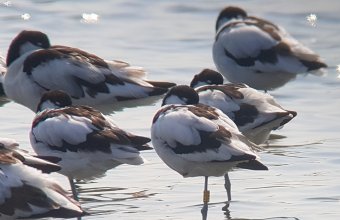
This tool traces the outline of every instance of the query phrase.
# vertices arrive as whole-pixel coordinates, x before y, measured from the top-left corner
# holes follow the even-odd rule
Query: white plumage
[[[30,136],[31,143],[33,148],[38,155],[47,156],[54,156],[62,159],[58,163],[61,167],[60,173],[67,176],[70,179],[86,180],[101,177],[107,170],[122,164],[139,165],[145,163],[139,151],[153,149],[146,144],[151,140],[149,138],[132,134],[119,128],[109,119],[93,108],[85,106],[71,106],[71,100],[69,96],[63,92],[59,91],[52,91],[44,94],[38,108],[39,112],[33,121]]]
[[[236,162],[232,160],[232,156],[237,157],[247,155],[254,158],[257,156],[252,152],[247,144],[239,140],[240,133],[234,123],[228,118],[221,113],[218,119],[212,120],[202,117],[196,115],[185,106],[179,105],[166,106],[161,109],[161,113],[152,127],[152,141],[156,151],[165,163],[184,177],[203,176],[221,176],[242,160]],[[225,129],[233,135],[230,138],[225,140],[221,139],[220,146],[209,150],[209,146],[202,146],[202,149],[193,149],[191,153],[189,149],[185,149],[185,146],[199,146],[204,141],[205,136],[200,135],[204,132],[213,135],[219,131],[219,129]],[[215,142],[219,138],[227,138],[223,136],[217,136]],[[211,143],[205,143],[209,145]]]
[[[1,138],[0,141],[0,219],[7,219],[28,218],[49,217],[57,217],[68,218],[82,216],[84,213],[79,204],[68,196],[65,190],[62,189],[60,185],[45,174],[38,170],[28,166],[39,167],[44,170],[45,165],[50,170],[51,164],[49,161],[44,164],[43,160],[36,158],[35,162],[33,157],[24,153],[17,148],[17,144],[14,140]],[[29,161],[30,165],[25,165]]]
[[[84,106],[70,106],[71,101],[65,93],[56,91],[45,93],[39,105],[47,107],[43,104],[48,100],[50,104],[61,105],[67,104],[55,109],[48,108],[38,113],[33,122],[30,137],[32,146],[38,155],[49,156],[55,156],[63,159],[58,163],[61,167],[61,173],[71,178],[80,179],[91,179],[103,175],[107,170],[124,163],[135,165],[141,165],[144,161],[140,155],[139,150],[151,149],[146,145],[151,139],[141,136],[137,136],[118,128],[112,121],[98,111],[92,108]],[[62,99],[69,99],[66,103]]]
[[[215,42],[213,46],[213,59],[218,70],[232,83],[244,83],[256,89],[267,90],[278,88],[296,77],[297,74],[308,72],[316,73],[319,69],[327,66],[316,53],[300,43],[292,37],[282,28],[266,20],[248,15],[243,9],[236,7],[227,7],[220,12],[216,22],[216,33]]]
[[[13,154],[25,165],[41,170],[44,173],[49,173],[58,171],[61,169],[59,165],[55,164],[55,163],[59,161],[59,158],[55,157],[41,157],[37,155],[31,154],[24,150],[19,148],[19,143],[14,140],[15,139],[5,138],[0,138],[0,149],[4,154],[4,152],[8,153]]]
[[[200,87],[195,88],[195,89],[199,96],[199,102],[219,109],[228,116],[235,122],[239,129],[248,139],[257,144],[263,143],[268,139],[270,132],[281,127],[295,117],[297,113],[293,111],[287,110],[278,104],[272,96],[267,93],[260,92],[243,84],[222,84],[223,80],[219,72],[208,69],[204,69],[203,71],[196,75],[192,81],[191,85],[194,86],[199,82]]]
[[[4,78],[4,88],[7,96],[17,102],[35,111],[41,97],[44,92],[52,90],[62,90],[70,95],[75,104],[81,104],[93,106],[107,104],[117,101],[142,98],[158,95],[165,93],[168,88],[176,84],[165,82],[148,81],[144,78],[146,74],[144,70],[140,67],[134,67],[122,61],[109,61],[76,48],[57,45],[51,47],[48,37],[44,33],[36,31],[22,31],[12,42],[9,48],[6,63],[7,61],[8,70]]]
[[[265,170],[268,168],[260,162],[258,157],[254,151],[258,147],[249,141],[240,132],[234,122],[219,110],[213,107],[201,104],[198,104],[198,96],[194,89],[187,86],[176,86],[171,89],[165,97],[163,101],[163,107],[158,111],[154,117],[151,130],[151,137],[154,148],[161,159],[171,168],[184,177],[207,176],[221,176],[235,167],[258,170]],[[169,104],[168,100],[174,101],[173,96],[178,96],[179,104]]]

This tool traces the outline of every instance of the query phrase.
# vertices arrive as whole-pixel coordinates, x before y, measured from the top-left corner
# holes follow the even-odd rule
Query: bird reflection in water
[[[130,212],[138,212],[139,207],[127,201],[142,199],[152,197],[158,193],[152,193],[145,189],[136,188],[110,187],[96,187],[98,186],[90,187],[87,186],[92,183],[82,181],[77,183],[78,188],[79,192],[82,196],[80,198],[80,202],[86,210],[89,213],[93,216],[105,216],[110,215],[114,213],[121,212],[128,210]],[[112,208],[113,204],[116,208]],[[93,184],[97,184],[94,181]]]

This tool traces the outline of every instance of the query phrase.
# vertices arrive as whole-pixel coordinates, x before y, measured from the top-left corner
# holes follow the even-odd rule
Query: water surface
[[[248,219],[266,220],[315,219],[340,219],[340,150],[339,145],[340,135],[340,83],[336,67],[340,62],[339,44],[340,2],[335,0],[321,1],[300,0],[296,1],[271,0],[267,1],[158,1],[154,0],[142,1],[133,0],[109,1],[101,0],[89,1],[17,0],[7,6],[1,0],[0,11],[0,24],[1,30],[0,49],[1,55],[6,55],[8,46],[12,38],[22,29],[36,29],[48,34],[52,44],[62,44],[81,48],[107,59],[120,59],[145,68],[149,72],[148,79],[173,81],[179,84],[188,84],[193,75],[203,68],[214,68],[211,52],[214,35],[214,23],[219,11],[227,4],[243,6],[251,14],[264,17],[285,27],[292,35],[322,56],[330,66],[325,77],[309,75],[299,77],[294,81],[270,93],[285,107],[298,112],[298,116],[276,133],[286,137],[274,141],[260,154],[264,163],[268,165],[270,171],[262,172],[238,170],[230,174],[232,185],[232,203],[227,211],[222,211],[227,197],[224,188],[223,178],[210,178],[211,203],[209,207],[208,219],[231,219],[235,220]],[[143,166],[137,167],[123,165],[113,170],[108,171],[105,177],[85,184],[79,183],[81,193],[80,198],[84,208],[92,214],[82,219],[132,219],[136,220],[155,219],[169,220],[187,219],[200,219],[203,187],[203,178],[195,178],[185,179],[164,165],[154,151],[142,152],[149,162]],[[116,105],[107,111],[119,126],[137,134],[150,136],[151,119],[161,104],[161,97]],[[14,138],[25,148],[30,150],[28,134],[34,114],[28,109],[13,102],[0,99],[0,115],[1,119],[0,136]],[[83,13],[98,15],[98,21],[86,23],[82,17]],[[312,13],[318,17],[315,27],[309,24],[305,18]],[[67,181],[64,176],[52,175],[67,189]]]

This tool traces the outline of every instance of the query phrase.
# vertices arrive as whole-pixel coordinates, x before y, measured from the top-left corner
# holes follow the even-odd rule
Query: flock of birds
[[[213,49],[213,58],[219,72],[210,69],[206,69],[194,76],[190,86],[166,82],[146,80],[144,70],[121,61],[109,61],[79,49],[60,45],[51,45],[46,34],[38,31],[24,30],[13,39],[9,47],[6,60],[1,67],[3,90],[8,98],[27,107],[36,113],[29,135],[31,144],[36,154],[32,156],[19,148],[15,140],[0,138],[0,218],[67,217],[78,217],[86,214],[79,204],[74,180],[87,180],[97,178],[104,175],[106,171],[122,164],[139,165],[145,163],[140,151],[154,149],[148,145],[151,140],[155,151],[166,165],[184,177],[205,176],[204,205],[205,210],[209,201],[208,176],[224,176],[228,200],[231,201],[231,187],[228,172],[235,168],[255,170],[268,170],[267,166],[261,162],[257,152],[262,149],[260,145],[267,141],[271,132],[283,126],[297,115],[296,111],[288,110],[279,105],[271,95],[262,91],[275,89],[294,79],[297,74],[311,71],[316,72],[327,66],[318,55],[294,39],[282,28],[266,20],[248,15],[243,9],[236,7],[227,7],[220,12],[216,24],[216,34]],[[108,117],[94,108],[98,105],[165,94],[161,107],[154,116],[151,128],[151,138],[137,135],[121,129]],[[60,185],[47,176],[49,172],[58,172],[66,176],[70,181],[73,197],[69,195]],[[223,76],[231,82],[224,84]]]

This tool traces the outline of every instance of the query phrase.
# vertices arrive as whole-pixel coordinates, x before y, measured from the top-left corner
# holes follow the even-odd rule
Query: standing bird
[[[38,155],[45,156],[54,156],[62,159],[57,164],[61,166],[60,173],[68,177],[70,182],[75,199],[77,199],[77,194],[73,180],[87,180],[97,178],[104,175],[106,171],[117,166],[122,164],[139,165],[144,163],[144,159],[140,155],[139,151],[153,149],[146,144],[151,141],[149,138],[132,134],[117,127],[113,122],[98,111],[88,106],[72,106],[72,100],[67,94],[61,91],[51,91],[45,93],[42,97],[37,109],[38,113],[34,119],[30,133],[30,139],[32,147]]]
[[[272,96],[267,93],[260,92],[243,84],[223,84],[223,78],[221,74],[211,69],[204,69],[199,74],[195,75],[191,83],[191,87],[194,87],[199,96],[199,102],[219,109],[231,119],[232,119],[239,129],[248,139],[256,144],[261,144],[268,140],[271,131],[280,128],[294,118],[297,114],[295,111],[287,110],[278,104]]]
[[[218,70],[232,83],[244,83],[255,89],[264,90],[271,90],[282,86],[289,81],[295,78],[297,74],[302,73],[311,72],[317,74],[319,69],[327,66],[316,53],[300,43],[288,34],[283,28],[276,25],[269,21],[249,15],[242,9],[237,7],[227,7],[220,12],[216,22],[216,32],[215,41],[213,47],[213,60]]]
[[[225,175],[225,185],[228,195],[228,201],[231,201],[230,182],[227,172],[236,167],[254,170],[267,170],[268,168],[260,162],[258,157],[254,151],[256,146],[240,133],[236,125],[224,114],[216,108],[199,103],[199,97],[195,90],[187,86],[174,86],[163,99],[162,108],[154,115],[151,131],[151,139],[156,152],[159,156],[169,167],[177,172],[184,177],[188,177],[205,176],[204,204],[207,205],[208,201],[207,182],[209,176],[221,176]]]
[[[78,203],[68,196],[66,192],[60,185],[45,174],[40,171],[49,172],[58,170],[60,167],[44,161],[40,159],[32,157],[18,149],[15,140],[0,138],[0,219],[34,218],[51,217],[68,218],[79,217],[85,214]]]
[[[146,73],[142,68],[130,66],[129,64],[121,61],[109,61],[79,49],[60,45],[51,46],[47,35],[38,31],[25,31],[21,32],[14,38],[9,47],[6,61],[8,68],[4,78],[4,89],[7,96],[17,102],[29,108],[34,111],[43,93],[52,90],[62,90],[71,96],[72,100],[75,104],[88,105],[92,106],[106,104],[110,104],[116,101],[144,98],[146,97],[160,95],[167,92],[169,87],[174,86],[174,83],[150,81],[143,79]]]

